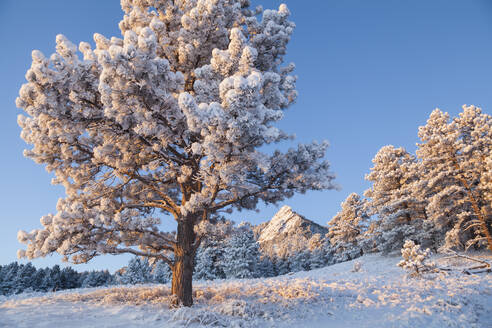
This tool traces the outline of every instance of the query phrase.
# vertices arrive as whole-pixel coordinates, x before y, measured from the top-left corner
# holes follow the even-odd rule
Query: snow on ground
[[[316,270],[267,279],[200,281],[195,283],[195,305],[191,308],[169,309],[168,302],[170,289],[168,285],[125,286],[118,287],[83,289],[43,294],[24,294],[0,298],[0,327],[196,327],[207,326],[230,327],[359,327],[492,327],[492,274],[464,275],[459,269],[448,274],[430,274],[421,278],[409,278],[402,269],[395,266],[401,258],[370,255],[353,261],[342,263]],[[462,260],[446,260],[441,258],[435,260],[440,267],[470,265]],[[361,264],[360,272],[354,271],[355,261]]]

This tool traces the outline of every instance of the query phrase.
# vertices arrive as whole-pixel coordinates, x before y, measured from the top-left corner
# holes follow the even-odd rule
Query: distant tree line
[[[295,235],[289,236],[289,242],[283,246],[290,249],[279,253],[283,255],[278,255],[262,252],[253,232],[251,224],[243,223],[236,227],[230,222],[224,221],[221,228],[218,227],[214,230],[222,232],[209,236],[198,249],[195,260],[194,278],[208,280],[218,279],[249,278],[271,277],[291,272],[304,271],[322,267],[334,262],[329,251],[330,246],[326,237],[319,234],[314,234],[308,239],[299,238]]]
[[[217,224],[217,231],[204,241],[197,251],[195,262],[194,278],[206,280],[221,279],[270,277],[296,271],[307,270],[321,267],[330,263],[326,247],[326,242],[320,243],[318,248],[306,249],[299,248],[293,256],[279,257],[262,256],[258,243],[249,224],[243,224],[236,226],[230,221],[224,221]],[[0,295],[18,294],[24,292],[44,292],[68,289],[106,286],[123,284],[166,283],[171,281],[172,273],[167,263],[160,261],[150,263],[147,258],[133,257],[125,267],[112,274],[107,271],[92,271],[78,272],[69,267],[61,269],[58,265],[48,268],[36,269],[31,263],[21,264],[14,262],[7,265],[0,266]],[[320,237],[316,235],[311,240],[316,240]]]
[[[94,287],[107,285],[113,283],[113,277],[107,270],[103,271],[98,271],[84,272],[80,273],[68,267],[62,269],[57,265],[50,268],[42,268],[36,269],[31,263],[23,264],[19,264],[15,261],[7,265],[0,266],[0,294],[5,295],[16,294],[24,292],[43,292],[77,288],[84,287]]]

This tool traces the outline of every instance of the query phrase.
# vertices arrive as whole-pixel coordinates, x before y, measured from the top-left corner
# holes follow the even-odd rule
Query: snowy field
[[[83,289],[43,294],[24,294],[6,297],[0,296],[0,327],[199,327],[203,326],[220,327],[424,327],[492,327],[492,274],[464,275],[459,269],[448,274],[430,274],[422,278],[408,278],[402,269],[396,266],[401,258],[370,255],[351,261],[307,272],[302,272],[274,278],[241,280],[201,281],[195,283],[195,305],[191,308],[169,309],[167,305],[170,290],[168,285],[154,285]],[[434,259],[440,267],[455,267],[471,265],[460,260]],[[355,262],[361,262],[360,272],[353,271]]]

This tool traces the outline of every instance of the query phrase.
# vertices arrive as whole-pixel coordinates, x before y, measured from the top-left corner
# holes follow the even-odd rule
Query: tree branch
[[[167,257],[161,254],[158,254],[140,251],[130,248],[118,248],[114,247],[109,251],[104,253],[112,254],[113,255],[127,253],[133,254],[137,256],[150,257],[156,258],[162,260],[168,264],[171,268],[174,264],[173,261]]]

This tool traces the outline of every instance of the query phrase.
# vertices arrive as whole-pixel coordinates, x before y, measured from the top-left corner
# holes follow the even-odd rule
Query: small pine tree
[[[86,274],[81,284],[81,287],[85,288],[96,287],[97,285],[96,276],[95,271],[91,271]]]
[[[80,274],[71,268],[69,267],[65,267],[67,268],[62,269],[60,275],[60,276],[62,283],[61,288],[64,289],[70,289],[82,287],[79,283],[79,276]]]
[[[18,269],[19,271],[19,266],[17,262],[12,262],[3,268],[3,280],[1,284],[0,285],[0,293],[4,295],[9,295],[15,292],[16,288],[15,283],[15,278],[17,277]]]
[[[36,269],[30,262],[25,265],[20,265],[14,282],[15,288],[15,293],[21,293],[28,290],[32,290],[33,289],[32,280],[32,276],[36,273]]]
[[[43,269],[39,269],[37,273],[37,279],[39,279],[39,290],[43,291],[47,291],[50,290],[50,285],[51,285],[49,277],[51,270],[51,269],[47,267]]]
[[[108,286],[108,285],[112,284],[113,280],[113,278],[111,274],[106,270],[102,271],[92,271],[87,274],[81,285],[81,287],[87,288],[92,287]]]
[[[163,284],[167,283],[171,280],[172,274],[172,272],[169,266],[166,262],[162,261],[158,261],[154,266],[153,270],[152,271],[152,278],[153,282]]]
[[[352,192],[341,205],[342,210],[334,216],[332,220],[328,222],[329,230],[327,237],[329,238],[331,245],[331,252],[335,258],[335,262],[350,260],[363,254],[359,243],[359,239],[367,228],[367,224],[369,217],[366,211],[366,200],[361,198],[358,194]]]
[[[249,278],[256,277],[256,267],[260,260],[259,246],[254,237],[252,229],[247,225],[241,225],[238,229],[228,240],[224,252],[223,262],[224,272],[227,278]]]
[[[42,269],[37,269],[35,273],[32,275],[31,280],[32,289],[35,291],[45,291],[42,286],[42,285],[44,278],[44,270]]]
[[[222,258],[223,253],[223,249],[219,249],[216,242],[211,242],[208,246],[204,247],[200,247],[197,252],[195,259],[194,278],[198,279],[211,280],[222,278],[224,276],[222,268],[218,266],[223,263]]]
[[[129,262],[124,273],[120,276],[120,282],[124,284],[138,284],[147,283],[152,281],[152,269],[147,259],[142,259],[138,257],[133,257]]]
[[[411,276],[418,276],[423,273],[432,271],[435,267],[434,263],[429,261],[430,249],[423,250],[411,240],[406,240],[402,249],[401,248],[401,252],[403,259],[396,265],[409,271]]]
[[[305,271],[310,269],[311,253],[307,250],[301,250],[294,254],[294,256],[289,257],[290,263],[290,269],[292,272]]]
[[[311,269],[315,269],[323,267],[327,265],[326,254],[324,250],[324,248],[316,248],[318,249],[314,249],[311,253],[310,259],[310,263],[309,264]]]
[[[56,291],[62,289],[61,271],[59,265],[55,265],[50,269],[48,268],[49,273],[45,278],[45,283],[48,287],[48,290],[52,291]]]
[[[275,259],[274,264],[275,272],[276,270],[276,275],[282,275],[286,274],[290,272],[290,264],[288,259],[286,258],[279,257]]]
[[[258,277],[271,277],[275,276],[275,271],[274,264],[270,258],[265,256],[260,259],[260,261],[257,265],[257,273]]]
[[[203,239],[195,257],[195,269],[193,277],[199,279],[204,279],[208,280],[217,279],[225,279],[226,277],[224,270],[224,253],[227,246],[227,242],[233,234],[237,232],[237,228],[233,222],[222,217],[217,217],[213,223],[208,223],[200,225],[200,233],[207,238]]]

